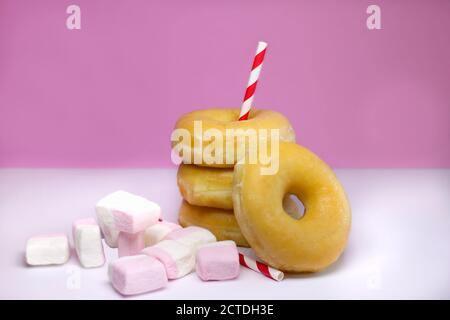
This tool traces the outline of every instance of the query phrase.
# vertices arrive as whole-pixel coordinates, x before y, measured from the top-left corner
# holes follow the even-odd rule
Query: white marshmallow
[[[160,242],[167,235],[172,231],[176,229],[181,229],[181,226],[177,224],[169,222],[163,221],[159,221],[159,222],[149,227],[145,230],[145,245],[146,247],[154,245]]]
[[[194,270],[195,262],[195,256],[190,248],[174,240],[163,240],[155,245],[147,248],[142,251],[142,253],[160,260],[164,264],[168,278],[171,279],[175,279],[180,278],[190,273]]]
[[[160,209],[158,205],[142,197],[125,191],[120,190],[110,194],[99,200],[96,206],[96,210],[98,222],[107,243],[110,247],[116,248],[118,244],[117,242],[119,231],[116,227],[113,211],[128,212],[144,212],[149,211],[153,212],[157,209],[160,213]]]
[[[97,267],[101,266],[105,263],[105,259],[100,229],[93,218],[76,220],[73,224],[73,235],[75,248],[81,265],[86,268]]]
[[[27,264],[32,265],[42,265],[63,264],[67,262],[69,258],[70,254],[69,248],[69,244],[67,236],[63,234],[57,234],[55,235],[45,235],[33,237],[28,240],[26,246],[26,260]]]

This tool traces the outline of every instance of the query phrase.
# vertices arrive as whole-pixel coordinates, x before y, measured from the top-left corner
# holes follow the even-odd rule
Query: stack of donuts
[[[175,125],[175,129],[183,129],[190,133],[190,138],[182,141],[172,141],[172,148],[182,160],[177,175],[177,183],[183,199],[179,212],[179,223],[183,226],[198,226],[208,229],[220,240],[234,240],[237,245],[252,248],[258,257],[271,266],[287,272],[312,272],[321,270],[336,261],[345,248],[350,227],[350,208],[344,190],[331,169],[318,157],[307,149],[295,143],[295,133],[287,118],[280,113],[268,110],[253,109],[248,120],[238,121],[240,109],[210,109],[190,112],[182,116]],[[212,129],[222,133],[225,138],[228,129],[240,130],[279,129],[279,167],[276,173],[268,175],[261,174],[262,163],[251,163],[239,157],[237,141],[231,148],[226,148],[225,143],[213,145],[214,141],[206,139],[195,132],[195,128],[200,122],[203,132]],[[214,148],[215,159],[222,160],[211,163],[195,155],[206,148]],[[289,195],[296,195],[305,207],[305,214],[299,219],[298,208]],[[270,137],[264,142],[270,145]]]
[[[241,231],[234,215],[232,195],[234,165],[238,160],[237,152],[230,158],[234,159],[231,163],[226,161],[225,141],[221,153],[225,156],[220,163],[206,163],[204,159],[196,164],[186,164],[195,162],[191,153],[190,158],[185,155],[178,171],[177,178],[178,187],[183,198],[179,213],[179,223],[183,226],[199,226],[209,229],[220,240],[234,240],[237,245],[246,247],[250,246]],[[179,129],[188,129],[193,139],[184,147],[190,151],[194,150],[195,139],[196,135],[193,131],[195,121],[200,121],[204,132],[211,128],[219,130],[225,136],[227,129],[245,130],[252,129],[280,129],[280,141],[295,141],[295,134],[288,120],[280,114],[272,111],[264,110],[253,110],[251,119],[244,121],[237,121],[240,109],[211,109],[191,112],[181,117],[174,128]],[[204,148],[209,147],[204,141]]]

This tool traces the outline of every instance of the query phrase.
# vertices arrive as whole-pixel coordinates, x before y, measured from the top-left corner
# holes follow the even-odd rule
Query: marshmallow
[[[134,233],[130,233],[120,232],[118,239],[118,255],[119,257],[135,255],[142,251],[145,247],[144,231]]]
[[[105,259],[100,229],[94,218],[87,218],[85,219],[81,219],[74,221],[72,231],[76,251],[81,265],[86,268],[97,267],[101,266],[105,263]]]
[[[143,254],[156,258],[164,264],[168,278],[169,279],[175,279],[183,277],[193,271],[195,264],[195,256],[190,249],[190,248],[180,243],[173,240],[163,240],[155,245],[147,248],[142,251]]]
[[[138,205],[131,203],[130,204],[117,209],[112,209],[114,221],[116,229],[121,232],[132,233],[136,233],[144,230],[150,226],[156,224],[161,215],[161,211],[159,206],[155,203],[149,201],[146,206]]]
[[[174,230],[168,234],[165,238],[167,240],[174,240],[183,244],[189,247],[194,254],[199,246],[205,244],[217,241],[216,238],[209,230],[199,227],[194,226],[190,226],[186,228],[178,229]]]
[[[222,241],[203,245],[198,249],[196,256],[196,272],[200,279],[204,281],[215,280],[227,280],[236,278],[239,274],[240,269],[239,258],[239,254],[236,245],[233,241]]]
[[[142,197],[121,190],[110,194],[99,200],[96,206],[97,220],[98,218],[99,225],[105,238],[106,243],[111,247],[117,247],[117,241],[119,233],[115,225],[115,221],[113,215],[113,210],[121,211],[131,207],[134,210],[142,212],[148,211],[152,212],[156,210],[160,211],[159,206],[152,202]]]
[[[154,245],[164,239],[164,237],[170,233],[172,231],[176,229],[181,229],[181,226],[177,224],[169,222],[163,221],[159,221],[159,222],[149,227],[145,230],[145,245],[146,247]]]
[[[168,281],[164,265],[158,260],[152,257],[145,255],[135,255],[137,256],[123,257],[109,264],[109,276],[113,287],[120,293],[124,295],[130,295],[143,293],[156,290],[165,287]]]
[[[121,190],[110,194],[106,196],[98,201],[95,208],[98,222],[106,242],[109,246],[114,248],[117,247],[117,242],[119,231],[115,228],[114,224],[114,220],[111,209],[116,207],[122,202],[127,201],[125,200],[130,194]]]
[[[64,234],[58,234],[54,235],[45,235],[33,237],[28,240],[26,246],[26,260],[27,264],[32,265],[42,265],[63,264],[67,262],[70,255],[68,237]]]
[[[120,232],[118,238],[119,257],[129,255],[134,255],[140,252],[145,246],[145,241],[144,232],[146,228],[157,223],[161,215],[160,207],[155,203],[148,201],[145,204],[140,201],[132,202],[131,200],[129,203],[119,206],[112,210],[114,220],[115,228]]]

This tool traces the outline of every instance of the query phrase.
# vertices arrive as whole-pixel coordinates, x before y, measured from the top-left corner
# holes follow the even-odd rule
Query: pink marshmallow
[[[161,215],[161,211],[159,206],[155,203],[149,201],[144,204],[146,205],[138,204],[138,205],[131,203],[127,206],[123,206],[123,208],[113,210],[112,213],[114,219],[114,223],[115,227],[118,231],[130,233],[136,233],[144,230],[150,226],[157,223]]]
[[[239,274],[240,269],[239,258],[239,254],[236,245],[233,241],[219,241],[221,242],[212,243],[201,246],[198,250],[196,256],[196,272],[200,279],[204,281],[215,280],[227,280],[236,278]]]
[[[119,257],[138,254],[141,250],[145,248],[145,229],[152,225],[157,223],[161,215],[160,207],[155,203],[154,203],[145,199],[134,202],[130,201],[117,206],[121,209],[114,209],[112,213],[115,228],[119,231],[118,240]]]
[[[165,238],[167,240],[174,240],[183,244],[189,247],[195,253],[198,247],[204,244],[214,242],[216,241],[216,237],[208,230],[203,228],[194,226],[190,226],[190,227],[179,229],[174,230],[168,234]]]
[[[190,248],[180,243],[173,240],[163,240],[155,245],[147,248],[142,251],[142,253],[155,258],[161,261],[164,265],[166,269],[167,275],[169,279],[175,279],[180,278],[192,272],[194,268],[195,264],[195,257]]]
[[[145,248],[145,241],[144,232],[142,231],[137,233],[132,233],[120,232],[118,238],[118,257],[130,256],[138,254]]]
[[[162,263],[155,258],[144,255],[138,255],[134,256],[121,258],[111,263],[109,267],[109,276],[113,286],[118,292],[124,295],[133,295],[152,291],[160,289],[166,286],[168,281],[165,269]]]

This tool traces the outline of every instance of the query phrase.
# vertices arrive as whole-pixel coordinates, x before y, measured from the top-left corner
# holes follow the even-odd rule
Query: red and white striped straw
[[[240,113],[239,120],[247,120],[251,109],[255,91],[258,80],[262,67],[262,65],[266,51],[267,43],[259,41],[258,44],[256,54],[253,63],[248,83]]]
[[[241,265],[266,276],[267,277],[272,279],[276,281],[281,281],[284,277],[284,273],[281,271],[273,268],[263,263],[262,263],[240,253],[239,254],[239,261]]]

